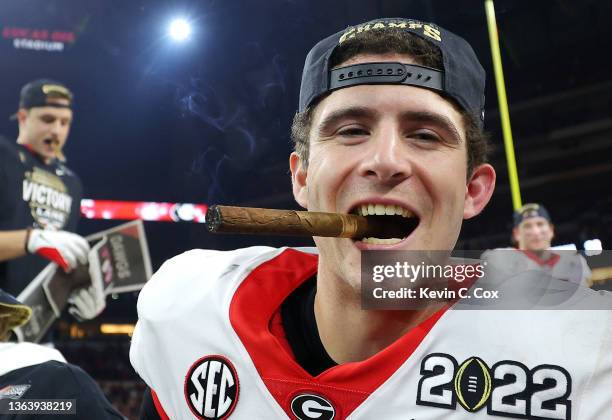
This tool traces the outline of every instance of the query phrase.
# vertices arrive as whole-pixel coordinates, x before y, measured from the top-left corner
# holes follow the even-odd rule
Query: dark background
[[[76,94],[75,121],[65,150],[71,167],[83,178],[86,197],[96,199],[184,202],[287,208],[297,208],[290,193],[288,166],[290,121],[296,109],[303,60],[312,44],[343,27],[378,17],[410,17],[432,21],[465,37],[472,45],[488,73],[486,123],[494,148],[491,159],[498,172],[498,187],[491,203],[477,220],[466,222],[458,246],[469,250],[508,245],[512,209],[483,2],[471,0],[314,1],[296,0],[241,1],[233,0],[174,1],[150,0],[0,0],[0,26],[75,32],[77,40],[60,53],[15,49],[11,39],[0,38],[0,117],[0,134],[15,137],[18,129],[7,117],[16,110],[20,86],[34,78],[49,77],[65,82]],[[557,225],[557,243],[576,243],[580,249],[583,240],[598,237],[608,247],[612,240],[612,62],[610,52],[612,6],[609,1],[499,0],[495,2],[523,202],[544,202]],[[169,257],[195,247],[226,249],[255,244],[310,245],[307,239],[208,235],[201,224],[146,222],[146,227],[154,269]],[[167,24],[175,15],[190,18],[195,29],[190,41],[180,44],[166,37]],[[133,318],[133,297],[121,297],[104,315]],[[119,222],[82,220],[79,232],[86,234],[113,226]]]

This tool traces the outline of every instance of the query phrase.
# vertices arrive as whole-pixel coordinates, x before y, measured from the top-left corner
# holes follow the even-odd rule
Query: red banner
[[[180,203],[129,201],[97,200],[84,199],[81,202],[81,213],[83,217],[91,219],[126,220],[133,220],[138,219],[149,221],[182,222],[205,223],[205,216],[208,206],[203,204]]]

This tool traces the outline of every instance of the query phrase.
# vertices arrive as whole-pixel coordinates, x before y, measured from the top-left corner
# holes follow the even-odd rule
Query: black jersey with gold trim
[[[33,228],[75,231],[80,211],[80,201],[82,197],[82,185],[78,176],[61,162],[57,161],[46,164],[39,159],[26,148],[0,137],[0,230],[15,230]],[[49,262],[40,256],[30,255],[0,264],[0,287],[14,295],[19,294],[25,287],[44,267]]]

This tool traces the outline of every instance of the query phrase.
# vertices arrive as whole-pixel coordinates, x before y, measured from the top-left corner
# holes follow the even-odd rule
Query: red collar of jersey
[[[526,256],[537,263],[538,265],[542,266],[546,266],[553,267],[560,259],[560,255],[555,253],[551,253],[550,257],[546,260],[545,260],[541,258],[536,254],[528,250],[521,250]]]
[[[279,337],[275,336],[270,329],[271,322],[286,297],[301,284],[316,273],[318,256],[288,249],[276,257],[256,267],[238,288],[230,305],[230,320],[234,329],[248,352],[258,372],[271,394],[291,418],[291,400],[301,393],[314,393],[329,399],[335,406],[338,418],[345,418],[394,373],[410,356],[444,313],[447,307],[435,313],[384,350],[363,361],[335,366],[314,377],[309,374],[296,362]]]

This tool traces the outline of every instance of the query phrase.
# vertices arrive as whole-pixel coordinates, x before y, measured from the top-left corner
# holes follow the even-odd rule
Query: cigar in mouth
[[[65,162],[66,158],[62,150],[62,148],[59,141],[54,139],[45,139],[44,142],[52,146],[57,159],[61,161],[61,162]]]
[[[207,210],[206,217],[207,230],[212,233],[227,233],[300,236],[312,236],[360,239],[371,237],[380,238],[406,238],[418,224],[418,219],[399,216],[362,216],[354,214],[345,214],[273,209],[241,207],[214,205]]]

